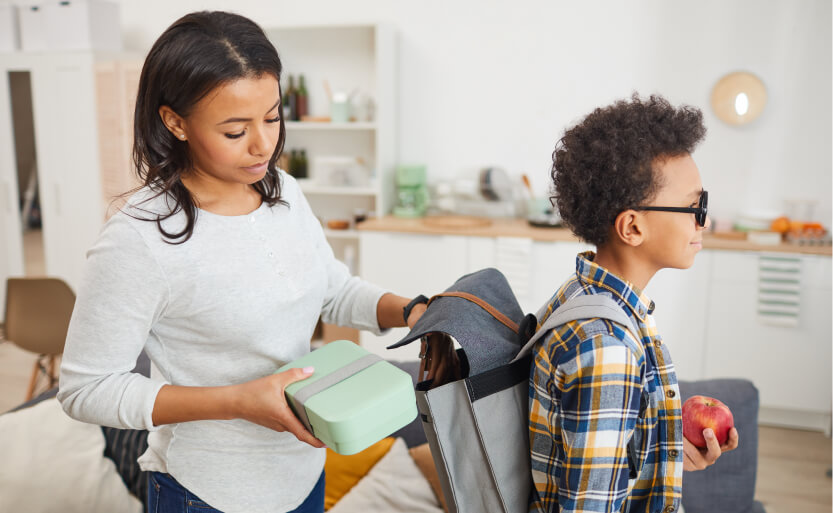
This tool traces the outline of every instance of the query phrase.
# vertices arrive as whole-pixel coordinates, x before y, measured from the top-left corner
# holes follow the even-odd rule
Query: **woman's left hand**
[[[738,447],[739,436],[736,428],[732,427],[729,433],[729,437],[723,446],[719,445],[716,437],[711,429],[705,429],[703,433],[707,446],[706,448],[699,448],[694,445],[687,439],[683,437],[684,453],[683,462],[685,471],[696,471],[703,470],[715,463],[722,453],[733,450]]]

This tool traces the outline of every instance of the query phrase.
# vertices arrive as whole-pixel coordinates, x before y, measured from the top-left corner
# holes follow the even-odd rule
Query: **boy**
[[[568,130],[556,147],[552,172],[555,199],[563,221],[580,238],[595,245],[597,251],[578,254],[576,274],[563,284],[544,309],[540,324],[566,299],[583,294],[608,294],[640,328],[634,335],[631,328],[597,318],[570,322],[552,331],[535,346],[530,382],[530,437],[533,489],[530,500],[530,512],[673,512],[679,510],[683,470],[701,470],[715,462],[722,452],[736,448],[739,437],[734,427],[726,444],[720,448],[711,429],[704,430],[709,449],[698,450],[682,436],[680,391],[667,348],[661,341],[652,318],[653,302],[642,292],[656,272],[664,268],[689,268],[702,245],[702,236],[710,221],[706,218],[707,196],[691,153],[705,135],[702,112],[691,107],[674,108],[664,99],[655,95],[643,100],[637,96],[594,111],[576,126]]]

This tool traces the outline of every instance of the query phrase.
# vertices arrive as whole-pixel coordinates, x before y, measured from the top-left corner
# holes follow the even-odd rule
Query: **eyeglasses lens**
[[[705,227],[707,217],[708,203],[708,195],[707,191],[703,191],[700,198],[699,207],[701,210],[697,217],[697,222],[701,227]]]

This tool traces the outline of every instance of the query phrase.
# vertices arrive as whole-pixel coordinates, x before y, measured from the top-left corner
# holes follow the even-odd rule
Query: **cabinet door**
[[[535,242],[533,246],[532,261],[532,281],[530,285],[530,292],[522,306],[528,312],[536,313],[546,302],[550,300],[559,287],[571,276],[575,274],[576,266],[576,257],[579,253],[593,249],[589,244],[575,242]]]
[[[11,276],[20,276],[24,273],[22,251],[22,231],[18,203],[18,193],[17,174],[10,95],[9,78],[5,68],[0,79],[0,242],[0,308],[0,312],[5,312],[5,283],[7,278]]]
[[[703,377],[703,358],[707,316],[706,310],[710,295],[709,289],[712,257],[713,253],[704,250],[697,257],[693,266],[688,269],[663,269],[652,278],[645,291],[656,306],[653,316],[656,322],[658,332],[670,350],[678,378],[682,380],[697,380]]]
[[[801,256],[800,301],[796,326],[770,324],[759,315],[758,254],[722,251],[715,251],[713,263],[713,283],[707,311],[706,350],[704,357],[705,377],[743,377],[751,380],[759,388],[762,407],[829,413],[831,408],[831,288],[830,257]]]
[[[44,55],[32,68],[33,111],[35,125],[46,273],[63,279],[74,289],[79,283],[87,249],[95,242],[104,220],[97,139],[94,69],[91,54]]]
[[[468,267],[468,237],[456,236],[409,234],[378,232],[360,232],[360,277],[401,296],[412,297],[421,294],[429,296],[444,290],[466,272]],[[370,351],[392,360],[417,360],[419,344],[415,342],[404,348],[389,351],[384,348],[405,336],[409,330],[405,328],[396,328],[379,337],[367,332],[362,332],[360,337],[361,345]]]

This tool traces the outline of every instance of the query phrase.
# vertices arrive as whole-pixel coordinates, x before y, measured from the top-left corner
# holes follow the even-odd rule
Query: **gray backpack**
[[[511,361],[481,373],[428,389],[429,383],[417,384],[417,405],[441,484],[446,503],[450,513],[527,513],[529,496],[532,487],[528,430],[528,382],[530,375],[533,345],[554,328],[574,320],[596,318],[608,319],[637,335],[639,330],[616,302],[607,295],[583,295],[572,298],[560,306],[523,346]]]

